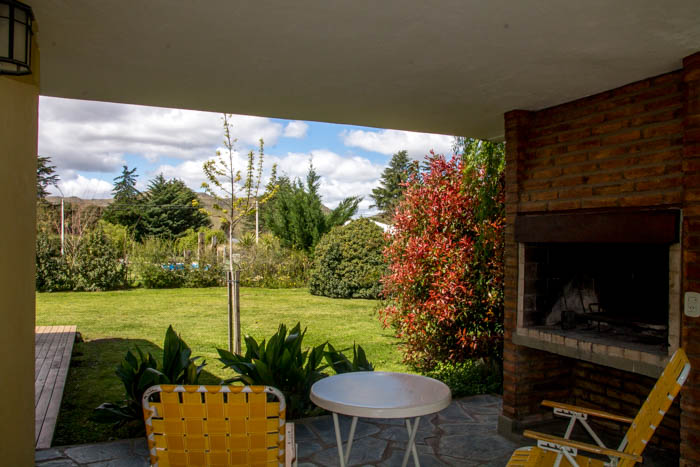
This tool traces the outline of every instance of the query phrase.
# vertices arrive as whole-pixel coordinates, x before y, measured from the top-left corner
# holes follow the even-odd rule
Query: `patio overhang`
[[[325,2],[236,2],[218,0],[202,3],[161,0],[122,0],[88,1],[25,0],[34,10],[39,28],[37,36],[41,50],[40,76],[37,59],[34,75],[25,79],[0,77],[0,164],[0,195],[8,201],[6,219],[0,228],[0,321],[0,349],[12,358],[0,359],[0,374],[12,375],[12,383],[0,389],[0,409],[4,423],[0,428],[0,451],[11,466],[32,464],[32,395],[33,381],[35,179],[38,94],[61,97],[343,123],[499,139],[504,135],[503,114],[513,109],[538,110],[682,68],[681,60],[700,50],[700,3],[695,0],[642,0],[567,2],[544,0],[445,1],[430,3],[412,0]],[[682,114],[687,150],[682,163],[690,168],[683,185],[692,188],[682,201],[686,225],[700,226],[697,163],[690,160],[697,154],[697,100]],[[681,404],[688,415],[680,419],[686,442],[680,454],[691,462],[700,458],[695,444],[700,388],[696,371],[690,377],[688,397]],[[684,290],[700,292],[700,236],[685,234],[693,249],[683,257],[683,267],[693,275]],[[699,361],[697,322],[684,318],[684,342],[692,346],[693,365]],[[519,120],[525,112],[517,111],[508,117],[515,140],[526,139]],[[693,58],[687,77],[698,82],[699,70]],[[700,95],[696,82],[688,89],[687,103]],[[503,401],[511,406],[523,398],[508,396]],[[525,363],[511,367],[522,375]],[[513,254],[507,267],[517,269]],[[511,283],[517,280],[517,271],[507,277]],[[506,302],[511,309],[516,300],[508,296]],[[509,207],[509,217],[518,211]]]
[[[164,0],[70,1],[35,0],[31,2],[40,28],[41,66],[41,95],[342,123],[498,139],[503,137],[503,113],[512,109],[540,109],[680,68],[680,59],[697,51],[700,44],[700,3],[694,0],[557,2],[549,0],[444,1],[437,4],[415,0],[331,2],[305,1],[236,2],[215,0],[202,4]]]

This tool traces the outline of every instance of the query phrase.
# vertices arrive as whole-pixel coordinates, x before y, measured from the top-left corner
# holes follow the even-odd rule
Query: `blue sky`
[[[215,156],[217,149],[221,149],[223,137],[221,115],[214,113],[41,97],[39,116],[39,154],[51,157],[61,179],[59,186],[64,195],[86,198],[109,198],[114,177],[118,175],[123,165],[137,168],[139,189],[144,189],[149,179],[162,172],[167,178],[180,178],[196,191],[201,191],[203,161]],[[369,193],[378,183],[382,172],[395,152],[404,149],[415,159],[421,159],[431,150],[440,153],[449,153],[454,138],[450,136],[314,122],[234,115],[232,119],[237,153],[237,166],[244,170],[244,158],[248,151],[257,148],[257,141],[262,137],[265,142],[265,178],[269,175],[273,163],[278,164],[278,172],[293,177],[304,177],[311,159],[322,178],[320,191],[326,205],[333,207],[346,196],[362,196],[361,214],[371,214]]]

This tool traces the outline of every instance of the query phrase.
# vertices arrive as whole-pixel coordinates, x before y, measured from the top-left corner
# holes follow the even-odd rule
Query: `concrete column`
[[[35,314],[35,267],[36,181],[38,115],[38,53],[36,53],[35,75],[25,77],[0,76],[0,199],[3,215],[0,227],[0,464],[11,466],[34,466],[34,336]]]

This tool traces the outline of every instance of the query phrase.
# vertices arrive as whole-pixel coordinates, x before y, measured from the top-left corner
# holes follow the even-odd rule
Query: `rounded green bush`
[[[322,237],[315,249],[313,266],[310,277],[309,287],[312,294],[338,298],[377,298],[382,288],[380,280],[387,270],[382,253],[385,245],[383,230],[369,219],[359,219],[346,225],[333,228],[329,233]]]

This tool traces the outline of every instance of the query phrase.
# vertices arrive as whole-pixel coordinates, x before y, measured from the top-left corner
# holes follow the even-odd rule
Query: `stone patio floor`
[[[501,403],[500,396],[482,395],[454,400],[450,406],[441,412],[421,419],[416,440],[417,448],[422,466],[504,466],[517,445],[497,434],[497,421]],[[50,448],[36,452],[36,465],[43,467],[74,467],[78,466],[107,467],[148,466],[145,439],[132,439],[104,443]],[[407,440],[407,431],[403,420],[385,419],[360,419],[357,426],[349,463],[358,466],[400,466]],[[330,415],[302,420],[296,423],[296,435],[299,467],[332,466],[338,465],[338,455],[332,419]],[[350,419],[343,416],[340,421],[344,441],[349,431]]]

